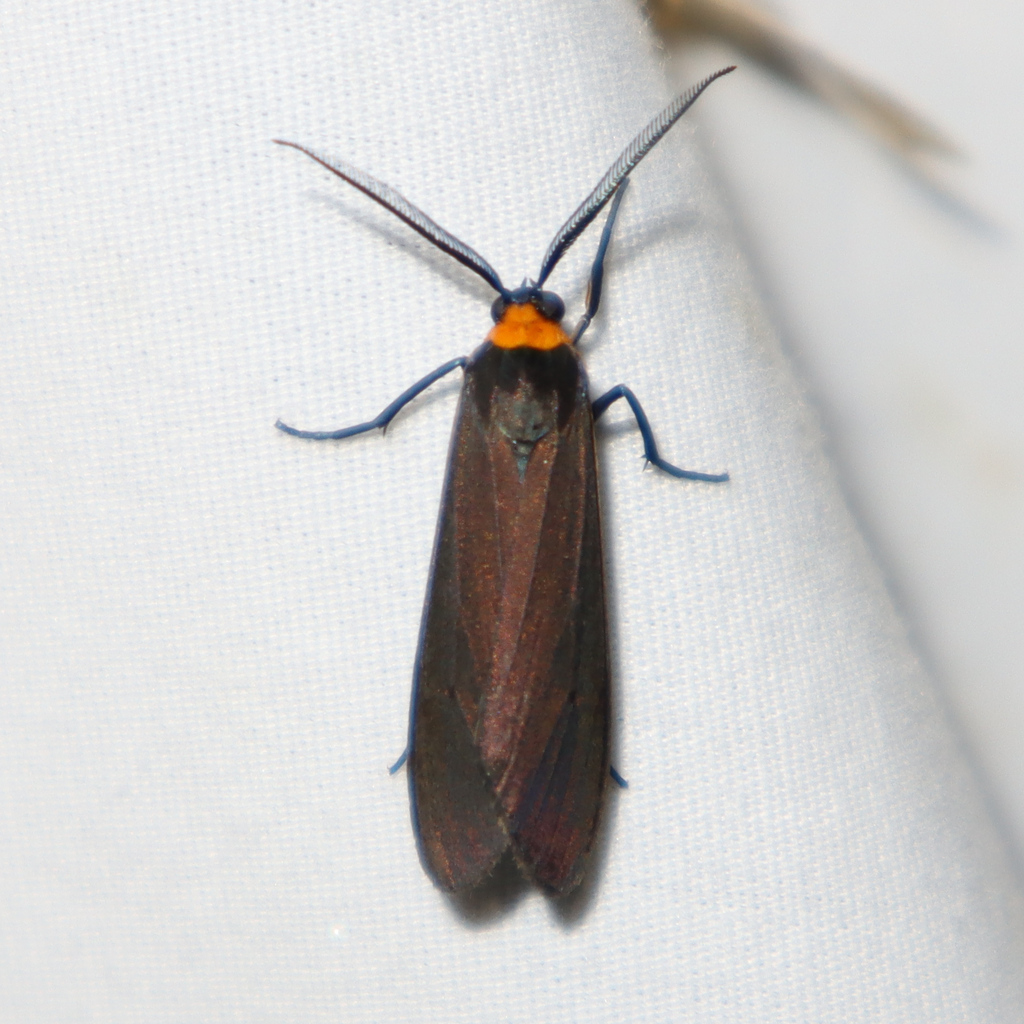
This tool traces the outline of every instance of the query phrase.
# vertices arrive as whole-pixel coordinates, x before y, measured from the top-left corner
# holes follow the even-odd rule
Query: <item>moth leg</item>
[[[726,482],[729,478],[728,473],[711,474],[681,469],[663,460],[659,455],[649,420],[634,393],[626,386],[621,384],[614,387],[605,394],[594,401],[592,407],[595,422],[611,404],[622,398],[627,401],[635,417],[644,442],[644,456],[646,460],[667,473],[678,478],[710,482]]]
[[[407,761],[409,753],[409,747],[407,746],[393,765],[389,767],[388,771],[390,775],[394,775]]]
[[[376,417],[368,422],[328,432],[300,430],[287,425],[278,419],[275,426],[284,432],[300,438],[314,440],[337,440],[357,435],[378,428],[384,430],[401,409],[432,384],[456,368],[464,368],[468,357],[462,356],[451,360],[436,369],[411,386],[394,400]]]
[[[624,779],[622,775],[616,770],[614,766],[609,765],[609,773],[614,782],[622,789],[628,788],[628,781]]]
[[[629,182],[628,176],[621,183],[615,193],[602,233],[596,256],[592,268],[587,293],[587,307],[584,315],[576,326],[572,339],[575,346],[597,312],[601,296],[603,280],[603,265],[617,213]]]

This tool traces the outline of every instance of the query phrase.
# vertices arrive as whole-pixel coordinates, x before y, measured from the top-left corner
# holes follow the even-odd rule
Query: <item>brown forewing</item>
[[[585,377],[574,350],[504,352],[485,344],[468,365],[456,423],[422,631],[414,694],[410,760],[411,795],[422,855],[429,871],[443,888],[456,890],[484,879],[510,842],[523,870],[551,892],[567,892],[577,884],[595,831],[608,767],[608,682],[605,605],[593,427]]]

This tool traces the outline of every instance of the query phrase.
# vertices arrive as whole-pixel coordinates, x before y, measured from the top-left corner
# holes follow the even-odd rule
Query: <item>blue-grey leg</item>
[[[395,774],[407,761],[409,751],[407,746],[398,759],[388,770],[391,775]]]
[[[615,768],[616,767],[609,765],[609,771],[610,775],[614,782],[621,788],[628,788],[628,783]]]
[[[603,280],[603,265],[617,213],[629,182],[626,177],[617,188],[602,233],[599,245],[592,268],[587,293],[587,305],[586,312],[577,325],[572,338],[573,344],[577,343],[597,312],[600,302]]]
[[[451,360],[436,369],[411,386],[393,401],[376,417],[368,422],[330,432],[312,431],[304,431],[289,426],[278,420],[275,426],[284,432],[300,438],[315,440],[337,440],[357,435],[376,428],[385,429],[398,412],[406,405],[432,384],[456,368],[464,368],[467,362],[467,357],[463,356]]]
[[[681,469],[663,460],[659,455],[649,420],[635,395],[627,386],[619,384],[594,401],[592,407],[594,419],[597,420],[611,404],[622,398],[627,401],[635,417],[644,442],[644,455],[647,461],[669,474],[678,478],[710,482],[726,482],[729,478],[728,473],[711,474]]]

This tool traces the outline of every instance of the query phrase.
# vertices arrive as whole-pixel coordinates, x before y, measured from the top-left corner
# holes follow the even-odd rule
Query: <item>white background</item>
[[[1024,862],[1024,459],[1024,133],[1019,125],[1024,96],[1019,44],[1024,28],[1021,5],[1000,2],[844,3],[833,0],[788,0],[778,13],[802,35],[925,115],[962,148],[962,160],[933,162],[935,193],[849,125],[746,61],[735,88],[714,91],[700,117],[715,142],[713,164],[722,174],[774,318],[822,413],[843,485],[966,740],[1019,865]],[[680,78],[737,57],[725,47],[689,55]]]
[[[639,15],[620,3],[533,2],[508,5],[217,7],[31,4],[4,17],[4,185],[2,539],[2,1007],[9,1021],[498,1021],[1017,1020],[1022,1003],[1020,890],[973,768],[907,636],[822,450],[824,435],[794,384],[702,154],[713,106],[675,130],[635,174],[608,268],[606,305],[585,346],[595,392],[625,380],[642,396],[666,454],[689,467],[732,472],[729,486],[686,485],[640,470],[638,436],[622,411],[610,412],[601,442],[618,702],[616,760],[632,786],[610,801],[603,841],[581,896],[563,908],[513,884],[488,903],[454,907],[431,887],[416,859],[403,780],[385,772],[404,743],[410,670],[457,381],[437,386],[388,431],[340,446],[303,443],[272,430],[276,417],[307,427],[339,426],[373,413],[424,371],[473,347],[486,329],[487,288],[272,137],[288,136],[342,156],[389,181],[488,257],[510,282],[533,270],[553,231],[669,92]],[[777,148],[804,116],[846,154],[869,149],[747,71],[718,85],[766,97],[763,132]],[[902,188],[919,230],[957,231],[870,154],[877,194]],[[594,238],[586,238],[551,281],[577,309]],[[796,339],[811,337],[815,309],[841,308],[846,292],[797,316],[797,284],[776,315]],[[853,247],[825,232],[838,257]]]

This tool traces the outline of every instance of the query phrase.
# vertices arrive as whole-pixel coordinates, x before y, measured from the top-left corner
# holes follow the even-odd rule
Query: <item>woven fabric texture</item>
[[[380,436],[317,446],[275,432],[274,419],[316,429],[364,420],[432,367],[474,348],[489,327],[487,286],[297,153],[269,144],[280,136],[335,154],[382,178],[479,251],[513,284],[534,273],[551,235],[668,94],[639,14],[623,2],[416,3],[190,8],[156,4],[33,4],[5,17],[5,229],[0,376],[4,407],[0,713],[0,904],[3,908],[0,1021],[298,1021],[505,1022],[1016,1021],[1022,1008],[1021,902],[986,810],[821,451],[819,431],[787,369],[701,154],[699,108],[636,170],[609,258],[604,306],[584,345],[594,393],[625,381],[643,400],[665,456],[689,468],[732,473],[727,486],[680,482],[641,468],[639,434],[617,405],[600,424],[616,689],[616,763],[631,787],[611,797],[601,845],[582,895],[562,909],[527,890],[499,905],[453,908],[423,876],[411,838],[405,781],[386,772],[405,744],[409,683],[457,381],[438,384]],[[591,229],[550,281],[576,313],[598,235]]]

